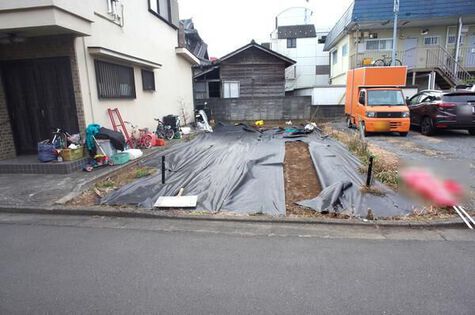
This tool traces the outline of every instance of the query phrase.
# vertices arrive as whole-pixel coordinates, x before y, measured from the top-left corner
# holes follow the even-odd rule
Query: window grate
[[[95,60],[95,68],[98,92],[99,98],[135,98],[136,96],[134,77],[134,71],[132,67],[123,66],[98,60]]]

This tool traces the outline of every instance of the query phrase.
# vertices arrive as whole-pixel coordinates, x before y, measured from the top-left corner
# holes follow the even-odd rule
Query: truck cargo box
[[[349,70],[347,74],[347,81],[345,101],[345,113],[351,114],[358,98],[359,88],[364,87],[403,87],[406,85],[407,73],[407,66],[398,66],[392,67],[365,67]]]

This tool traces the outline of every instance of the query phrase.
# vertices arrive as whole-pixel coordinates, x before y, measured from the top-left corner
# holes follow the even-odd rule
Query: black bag
[[[115,149],[122,151],[124,150],[126,141],[124,136],[121,132],[117,132],[113,130],[102,127],[101,127],[98,134],[96,134],[95,138],[97,139],[101,139],[110,140]]]

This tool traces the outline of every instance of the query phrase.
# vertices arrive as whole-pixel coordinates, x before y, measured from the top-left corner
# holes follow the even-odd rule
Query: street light
[[[394,15],[393,36],[392,55],[391,66],[395,66],[396,64],[396,59],[397,39],[397,25],[399,9],[399,0],[394,0],[394,5],[393,9]]]

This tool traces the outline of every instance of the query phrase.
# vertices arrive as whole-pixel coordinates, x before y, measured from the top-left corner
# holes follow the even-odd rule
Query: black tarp
[[[260,212],[271,215],[285,215],[285,199],[283,167],[286,141],[296,141],[300,139],[284,139],[281,131],[275,129],[256,133],[252,127],[218,125],[213,133],[200,134],[192,141],[178,144],[156,155],[147,165],[160,168],[161,155],[166,155],[167,180],[165,185],[161,185],[161,171],[150,177],[140,179],[117,190],[103,198],[102,203],[110,205],[134,205],[151,208],[159,196],[175,196],[182,186],[185,190],[184,195],[198,195],[197,210],[218,211],[231,211],[243,214]],[[377,182],[378,188],[385,192],[385,196],[365,194],[360,191],[364,178],[358,171],[360,164],[341,144],[330,139],[323,139],[315,133],[301,139],[309,144],[309,149],[323,189],[322,193],[314,199],[299,203],[319,211],[337,211],[348,210],[359,216],[366,216],[367,208],[371,208],[375,216],[391,216],[404,214],[411,211],[411,203]]]
[[[378,190],[378,195],[370,193],[364,193],[360,190],[365,186],[366,174],[360,174],[361,162],[355,157],[341,144],[329,138],[319,141],[315,134],[312,138],[304,140],[309,143],[309,149],[322,189],[321,193],[316,198],[298,202],[298,204],[308,207],[320,212],[340,212],[346,210],[358,216],[365,216],[370,208],[376,216],[387,217],[409,213],[412,209],[412,203],[408,200],[379,182],[375,180],[371,188]]]

